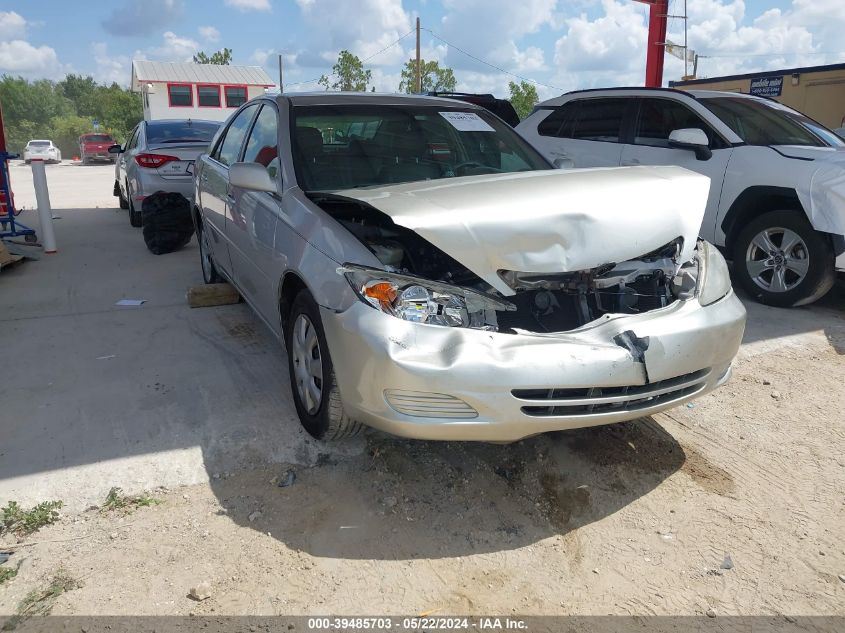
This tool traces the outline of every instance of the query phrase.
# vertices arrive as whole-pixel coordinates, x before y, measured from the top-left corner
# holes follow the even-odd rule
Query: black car
[[[520,121],[519,117],[512,104],[507,99],[500,99],[491,94],[482,94],[447,92],[428,92],[427,95],[458,100],[481,106],[493,113],[513,127],[517,125]]]

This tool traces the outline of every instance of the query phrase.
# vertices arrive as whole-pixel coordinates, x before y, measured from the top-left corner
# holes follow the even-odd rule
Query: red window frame
[[[194,95],[193,84],[187,83],[167,83],[168,98],[169,106],[172,107],[193,107],[194,103],[193,99]],[[188,94],[191,100],[191,103],[187,105],[179,104],[173,104],[172,99],[171,91],[171,87],[186,87],[189,89]]]
[[[196,86],[196,103],[198,108],[223,108],[223,101],[221,97],[220,84],[197,83]],[[201,104],[199,91],[201,87],[210,88],[215,88],[217,92],[218,101],[218,105],[215,106],[211,105],[205,105]]]
[[[234,109],[240,107],[241,104],[230,106],[228,102],[228,97],[226,93],[227,89],[232,88],[242,88],[244,91],[244,103],[250,100],[249,99],[248,85],[242,85],[231,84],[227,85],[223,85],[223,102],[225,107]]]

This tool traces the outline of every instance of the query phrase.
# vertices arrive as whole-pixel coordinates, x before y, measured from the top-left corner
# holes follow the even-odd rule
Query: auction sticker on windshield
[[[495,130],[475,113],[467,112],[438,112],[445,119],[456,129],[460,131],[468,131],[475,132],[479,131],[486,132],[494,132]]]

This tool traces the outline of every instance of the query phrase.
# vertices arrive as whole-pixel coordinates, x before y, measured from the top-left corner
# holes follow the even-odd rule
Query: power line
[[[551,85],[542,83],[532,79],[524,77],[495,65],[468,52],[452,44],[431,30],[423,27],[421,30],[425,30],[435,38],[446,44],[448,46],[479,62],[497,70],[502,73],[515,77],[521,80],[541,86],[558,90],[562,90],[561,88]]]

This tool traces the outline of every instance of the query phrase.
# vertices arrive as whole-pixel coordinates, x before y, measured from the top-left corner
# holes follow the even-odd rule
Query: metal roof
[[[841,70],[845,70],[845,63],[838,63],[834,64],[791,68],[777,70],[711,77],[687,80],[673,81],[669,81],[670,87],[682,87],[696,85],[703,85],[720,82],[787,75]]]
[[[274,82],[260,66],[244,66],[167,62],[158,62],[142,60],[132,60],[132,89],[136,91],[140,90],[141,84],[147,82],[177,82],[244,85],[263,86],[275,86]]]

